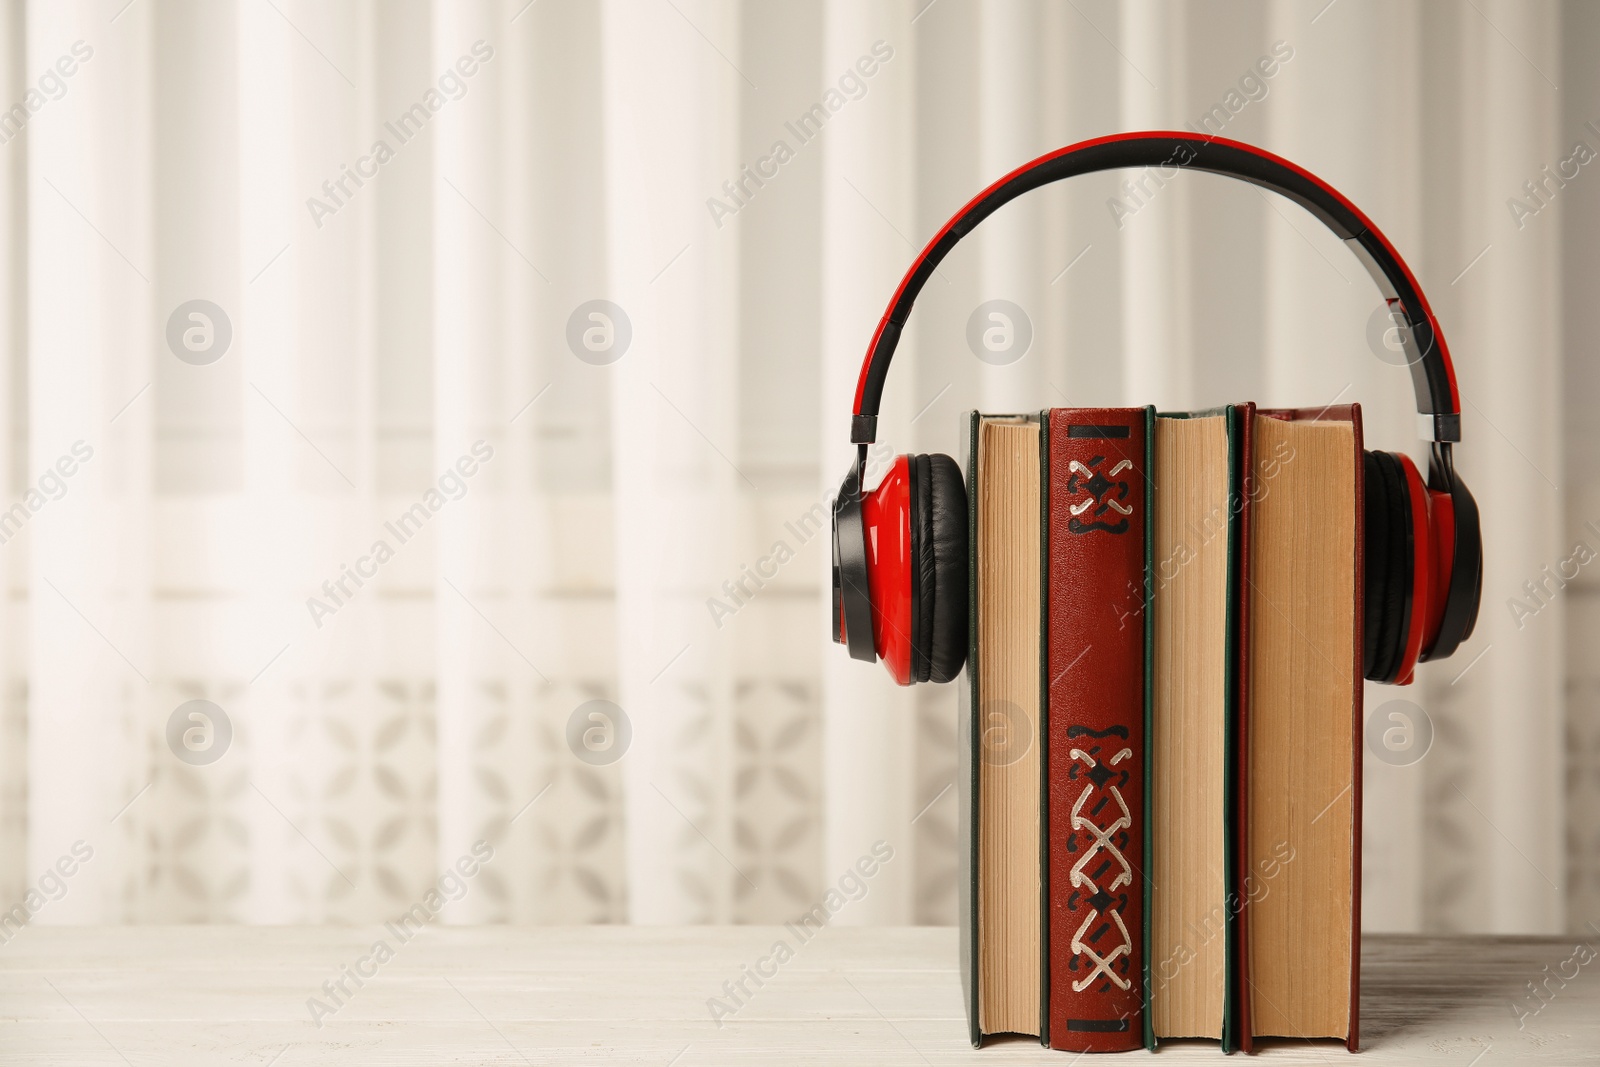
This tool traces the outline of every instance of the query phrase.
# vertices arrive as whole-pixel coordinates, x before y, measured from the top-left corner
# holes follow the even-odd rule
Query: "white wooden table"
[[[760,987],[746,977],[750,997],[718,1027],[707,1004],[766,955],[783,930],[757,927],[426,928],[405,945],[383,928],[219,927],[26,928],[0,948],[0,1064],[505,1064],[632,1064],[667,1067],[769,1063],[865,1065],[1071,1063],[1075,1057],[1015,1039],[974,1051],[966,1043],[952,928],[827,929],[805,944]],[[1535,1008],[1524,983],[1562,972],[1577,940],[1372,938],[1366,941],[1362,1001],[1363,1055],[1352,1064],[1417,1063],[1475,1065],[1600,1062],[1600,958],[1585,965],[1520,1029],[1511,1005]],[[322,985],[357,963],[380,937],[397,949],[388,963],[360,965],[370,973],[318,1027],[306,1002],[314,996],[335,1007]],[[1338,1044],[1282,1043],[1260,1057],[1272,1062],[1338,1065],[1348,1056]],[[1214,1044],[1164,1045],[1162,1062],[1220,1064]],[[1144,1059],[1142,1051],[1104,1062]]]

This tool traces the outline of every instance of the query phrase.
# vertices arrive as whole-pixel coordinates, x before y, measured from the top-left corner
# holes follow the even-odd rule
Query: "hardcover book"
[[[1044,1002],[1047,985],[1043,914],[1045,902],[1043,783],[1042,684],[1042,541],[1041,472],[1045,421],[1037,416],[990,416],[973,413],[968,418],[966,449],[970,544],[969,653],[961,686],[960,755],[957,779],[961,792],[961,970],[971,1040],[976,1047],[992,1034],[1047,1035]]]
[[[1241,642],[1237,880],[1242,888],[1238,991],[1241,1047],[1252,1052],[1257,1036],[1342,1039],[1352,1052],[1358,1048],[1362,677],[1362,603],[1363,444],[1359,405],[1315,410],[1265,410],[1252,414],[1253,458],[1250,470],[1245,639]]]

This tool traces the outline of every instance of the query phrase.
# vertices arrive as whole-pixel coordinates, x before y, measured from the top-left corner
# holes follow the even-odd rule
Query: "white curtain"
[[[1551,583],[1580,540],[1600,552],[1595,285],[1600,269],[1600,177],[1566,165],[1579,142],[1600,153],[1598,14],[1587,4],[1249,0],[1200,7],[1161,0],[832,0],[791,6],[724,0],[350,0],[28,1],[1,9],[0,175],[3,501],[0,637],[0,900],[18,901],[80,840],[94,855],[32,922],[370,922],[404,911],[481,839],[495,854],[442,915],[449,922],[778,922],[802,912],[880,839],[895,853],[837,923],[949,923],[955,916],[954,690],[903,690],[827,643],[827,502],[849,462],[847,413],[861,354],[902,271],[946,216],[995,176],[1053,147],[1122,129],[1195,127],[1268,147],[1321,174],[1363,206],[1408,257],[1447,327],[1466,405],[1460,465],[1482,505],[1487,546],[1482,617],[1471,641],[1404,691],[1370,687],[1368,708],[1405,698],[1425,709],[1433,747],[1408,767],[1367,759],[1364,923],[1370,930],[1562,931],[1600,914],[1600,638],[1593,571]],[[1295,205],[1207,175],[1129,187],[1130,175],[1098,175],[1036,193],[987,222],[929,281],[887,389],[881,436],[895,451],[955,451],[959,412],[1074,404],[1363,403],[1370,443],[1418,455],[1407,373],[1375,357],[1366,335],[1379,296],[1341,244]],[[991,299],[1020,306],[1033,334],[1023,358],[997,367],[967,348],[968,317]],[[232,737],[213,763],[168,740],[175,710],[195,699],[220,707]],[[224,352],[180,341],[196,323],[231,336]]]

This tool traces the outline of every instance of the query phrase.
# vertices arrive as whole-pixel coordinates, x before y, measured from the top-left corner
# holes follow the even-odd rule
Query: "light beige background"
[[[949,923],[954,917],[953,689],[903,691],[826,643],[826,539],[792,532],[846,469],[848,405],[860,355],[897,277],[946,216],[992,178],[1046,150],[1111,131],[1196,124],[1281,40],[1293,53],[1222,129],[1314,169],[1363,206],[1408,257],[1448,330],[1466,404],[1460,465],[1482,504],[1487,551],[1482,619],[1470,643],[1402,694],[1432,718],[1433,749],[1415,766],[1367,765],[1364,923],[1369,929],[1558,932],[1600,917],[1600,627],[1590,568],[1519,627],[1507,602],[1583,539],[1600,551],[1596,418],[1600,178],[1588,165],[1520,225],[1507,204],[1581,142],[1600,152],[1600,10],[1586,3],[1058,2],[743,3],[682,0],[332,3],[41,1],[0,8],[0,105],[19,100],[78,39],[94,54],[0,151],[1,465],[9,507],[78,439],[95,455],[1,550],[4,713],[0,736],[0,900],[16,901],[79,839],[95,851],[35,922],[368,922],[399,914],[480,837],[497,849],[447,922],[779,922],[805,909],[878,839],[895,854],[837,923]],[[897,448],[952,451],[960,412],[1078,404],[1363,403],[1372,444],[1415,450],[1409,382],[1367,348],[1376,291],[1341,245],[1296,206],[1208,176],[1184,176],[1115,224],[1120,174],[1038,193],[992,220],[930,282],[889,384],[884,436]],[[305,605],[478,439],[495,458],[347,604],[318,628]],[[967,316],[994,297],[1017,302],[1033,320],[1033,348],[1011,367],[987,368],[965,346]],[[199,696],[225,707],[236,738],[218,763],[192,768],[171,756],[163,730],[176,705]],[[229,353],[205,368],[178,362],[162,337],[171,310],[194,297],[220,304],[235,332]],[[609,767],[580,763],[564,740],[569,715],[595,697],[619,702],[634,726],[630,751]],[[626,309],[634,341],[615,365],[581,363],[564,341],[572,309],[600,297]],[[480,39],[494,56],[403,146],[385,129]],[[881,40],[893,53],[805,144],[787,128]],[[717,620],[706,603],[783,541],[794,553],[751,601]],[[395,155],[326,218],[306,204],[381,139]],[[731,215],[707,205],[781,139],[793,155]]]

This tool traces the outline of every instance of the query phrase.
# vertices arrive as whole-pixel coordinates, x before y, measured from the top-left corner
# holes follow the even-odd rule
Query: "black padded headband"
[[[984,219],[1012,199],[1041,186],[1078,175],[1113,169],[1144,167],[1198,170],[1240,179],[1281,194],[1303,206],[1340,237],[1368,269],[1393,312],[1403,315],[1408,328],[1401,331],[1403,349],[1410,366],[1424,438],[1439,442],[1460,441],[1460,405],[1451,358],[1436,319],[1409,268],[1376,226],[1342,194],[1309,172],[1276,155],[1241,142],[1183,132],[1141,132],[1088,140],[1041,156],[996,181],[957,212],[921,252],[904,277],[878,327],[864,360],[855,397],[852,442],[863,446],[874,441],[883,384],[904,325],[923,285],[952,248]]]

